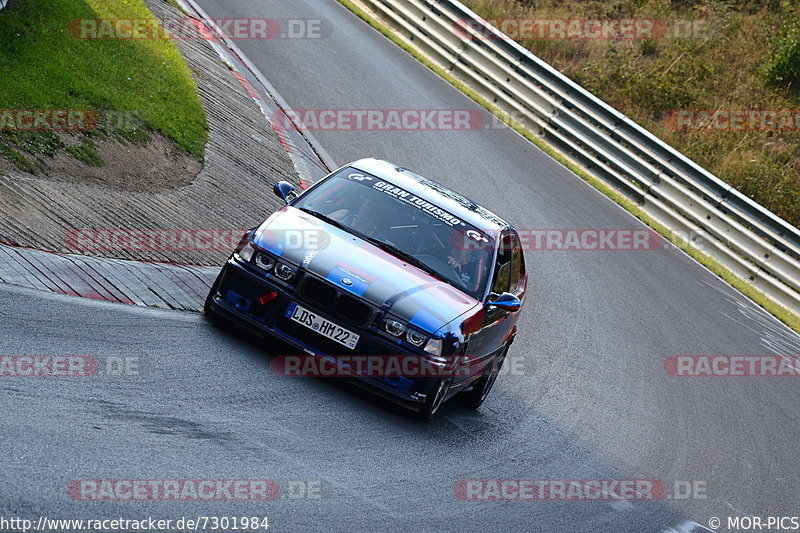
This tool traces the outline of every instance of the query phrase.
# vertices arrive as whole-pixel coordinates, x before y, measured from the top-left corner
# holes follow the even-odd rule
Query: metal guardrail
[[[359,0],[393,29],[412,47],[471,87],[475,91],[591,173],[638,203],[646,213],[668,228],[688,246],[699,248],[775,301],[800,314],[800,230],[782,219],[695,163],[510,39],[456,0]]]

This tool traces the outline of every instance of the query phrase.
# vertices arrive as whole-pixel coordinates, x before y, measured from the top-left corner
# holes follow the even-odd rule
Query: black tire
[[[479,409],[488,396],[498,376],[510,347],[510,343],[505,346],[500,354],[495,358],[490,366],[485,369],[481,377],[475,383],[472,389],[461,394],[461,401],[468,407],[472,409]]]
[[[446,398],[453,380],[453,377],[443,377],[437,381],[432,390],[431,394],[428,395],[424,404],[417,413],[417,418],[424,422],[428,422],[433,419]]]

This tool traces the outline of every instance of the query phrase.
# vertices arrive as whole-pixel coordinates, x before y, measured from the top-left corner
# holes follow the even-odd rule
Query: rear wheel
[[[502,351],[484,371],[482,376],[477,380],[472,389],[462,394],[462,400],[465,405],[472,409],[477,409],[482,405],[489,394],[498,376],[511,344],[507,344]]]
[[[420,420],[427,422],[433,419],[433,418],[443,403],[450,389],[453,379],[452,377],[445,377],[438,380],[430,393],[421,409],[418,411],[417,416]]]

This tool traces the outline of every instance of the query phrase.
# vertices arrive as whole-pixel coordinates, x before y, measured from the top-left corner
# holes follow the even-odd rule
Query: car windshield
[[[392,184],[353,168],[346,168],[310,190],[293,203],[294,207],[320,214],[340,225],[348,231],[377,244],[395,249],[420,266],[434,273],[448,283],[479,300],[485,289],[493,255],[494,241],[492,237],[441,208]]]

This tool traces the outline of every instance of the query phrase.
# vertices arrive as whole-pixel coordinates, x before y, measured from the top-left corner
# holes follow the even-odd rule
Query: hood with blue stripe
[[[275,213],[256,230],[252,238],[255,245],[344,290],[371,303],[400,320],[407,322],[432,335],[460,316],[482,304],[467,294],[394,256],[369,242],[287,205]]]

